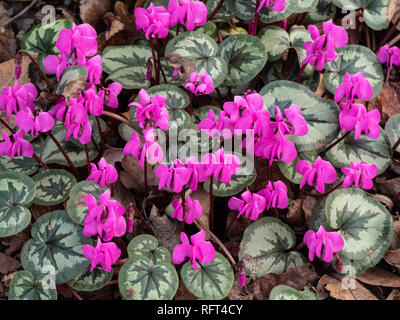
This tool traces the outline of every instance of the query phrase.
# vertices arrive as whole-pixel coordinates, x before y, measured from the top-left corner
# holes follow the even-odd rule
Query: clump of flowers
[[[97,241],[96,249],[88,245],[84,245],[82,251],[85,257],[89,260],[91,260],[91,265],[90,271],[91,273],[99,264],[105,272],[110,272],[112,271],[111,267],[119,258],[121,254],[121,250],[117,247],[115,243],[112,242],[108,243],[102,243],[100,236]]]
[[[194,220],[199,219],[203,214],[203,209],[199,201],[198,200],[194,200],[189,196],[187,196],[185,200],[184,205],[182,205],[182,201],[178,199],[175,199],[172,203],[173,208],[175,209],[172,215],[172,218],[176,218],[179,221],[183,222],[183,221],[187,224],[193,224]]]
[[[162,39],[168,36],[168,32],[170,25],[170,14],[167,9],[161,6],[155,6],[152,2],[147,9],[141,8],[137,8],[134,14],[136,21],[136,26],[137,30],[144,30],[147,40],[150,40],[150,37],[154,38],[158,38]]]
[[[361,189],[369,190],[373,188],[373,179],[377,176],[378,170],[377,166],[373,164],[374,165],[369,165],[363,161],[359,163],[357,162],[351,162],[350,168],[342,168],[341,170],[345,176],[344,182],[343,183],[343,187],[347,189],[348,188],[354,185],[357,188],[363,188]]]
[[[186,90],[187,89],[196,96],[200,94],[205,94],[207,95],[212,93],[215,89],[213,85],[213,81],[210,75],[206,72],[199,74],[197,72],[193,72],[190,76],[189,81],[185,86]]]
[[[207,23],[207,9],[205,5],[202,1],[197,0],[191,1],[193,0],[170,0],[168,6],[168,11],[170,14],[170,26],[173,27],[179,23],[185,26],[188,31],[193,31],[195,27],[201,27]]]
[[[100,188],[104,189],[106,185],[107,184],[111,184],[115,183],[118,179],[118,173],[114,166],[110,164],[108,164],[104,158],[103,156],[99,162],[97,167],[94,163],[90,164],[92,169],[90,175],[88,176],[87,181],[93,181],[100,186]]]
[[[386,63],[388,70],[386,81],[387,83],[393,66],[400,66],[400,48],[396,46],[390,47],[387,45],[385,45],[381,47],[377,56],[379,60],[382,64]]]
[[[25,131],[21,129],[17,133],[12,135],[13,136],[9,136],[3,131],[1,134],[4,140],[3,142],[0,142],[0,156],[5,155],[9,156],[9,161],[12,161],[13,157],[17,156],[21,157],[32,157],[34,153],[34,149],[30,142],[24,139],[25,137]]]

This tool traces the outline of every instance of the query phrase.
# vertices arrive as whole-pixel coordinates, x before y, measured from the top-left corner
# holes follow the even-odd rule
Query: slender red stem
[[[211,176],[210,181],[210,207],[209,218],[209,222],[210,230],[214,230],[214,193],[213,189],[214,181],[214,176]]]
[[[307,64],[305,65],[303,65],[299,71],[296,82],[299,83],[301,82],[301,79],[304,72],[307,66]]]
[[[207,19],[209,22],[222,7],[224,3],[225,0],[220,0],[220,1],[215,9],[211,12],[207,18]]]
[[[155,68],[156,82],[158,84],[160,84],[160,76],[158,68],[158,62],[155,51],[154,46],[153,39],[154,38],[150,37],[150,43],[152,52],[153,60]]]
[[[88,175],[90,175],[91,171],[90,160],[89,151],[88,144],[86,144],[84,145],[86,158],[87,165]]]
[[[105,149],[105,146],[104,135],[101,128],[101,124],[99,119],[98,117],[94,117],[96,118],[96,122],[98,129],[100,137],[101,147],[101,154],[104,153]]]
[[[148,181],[147,166],[147,162],[145,159],[144,164],[144,181],[145,187],[144,185],[145,189],[145,196],[149,195],[148,194]]]
[[[319,156],[323,156],[324,155],[333,148],[346,138],[351,133],[349,130],[348,132],[335,142],[326,148],[324,151],[320,152]]]
[[[164,71],[161,64],[161,54],[159,40],[158,36],[156,36],[156,40],[157,56],[158,69],[159,73],[161,71],[163,78],[165,84],[168,84],[168,82]],[[160,77],[160,75],[157,76]]]

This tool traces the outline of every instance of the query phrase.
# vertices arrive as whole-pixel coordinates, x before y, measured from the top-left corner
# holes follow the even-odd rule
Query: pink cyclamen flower
[[[12,135],[12,139],[4,132],[1,133],[4,140],[3,142],[0,142],[0,156],[6,155],[10,158],[9,161],[11,162],[14,156],[25,157],[32,157],[34,154],[34,150],[33,146],[29,142],[24,139],[25,135],[25,131],[21,128],[17,133]]]
[[[126,145],[123,151],[123,155],[130,155],[135,158],[139,160],[139,165],[143,168],[146,161],[152,164],[158,163],[162,161],[164,157],[164,153],[162,147],[158,143],[153,129],[149,128],[144,132],[143,136],[144,142],[142,148],[140,138],[136,132],[132,132],[130,141]]]
[[[146,40],[150,40],[150,37],[155,38],[164,38],[168,36],[168,32],[170,25],[170,14],[167,9],[161,6],[155,6],[152,2],[147,9],[141,8],[137,8],[134,13],[136,25],[137,30],[143,30],[145,33]]]
[[[12,114],[16,114],[20,110],[24,110],[28,108],[32,110],[36,107],[35,106],[34,102],[37,97],[38,93],[36,87],[31,83],[21,85],[16,81],[13,88],[9,87],[4,88],[0,96],[0,111],[6,111],[6,115],[8,120]]]
[[[135,102],[132,103],[128,106],[131,107],[136,106],[136,117],[139,124],[140,128],[145,129],[150,128],[154,128],[158,127],[165,131],[169,128],[169,115],[168,111],[166,107],[166,102],[167,98],[159,95],[155,95],[152,99],[149,95],[144,89],[141,89],[139,93],[139,103]]]
[[[112,242],[108,243],[102,243],[100,238],[98,238],[97,245],[95,249],[89,245],[84,245],[82,250],[83,254],[87,259],[91,260],[91,266],[90,273],[99,265],[101,266],[103,271],[107,272],[111,272],[112,268],[111,268],[114,263],[118,260],[121,255],[121,250],[117,247],[115,243]]]
[[[379,110],[375,109],[367,113],[366,107],[361,104],[352,104],[350,108],[342,111],[339,116],[339,120],[342,132],[342,135],[344,130],[350,131],[355,131],[354,139],[358,140],[361,134],[363,134],[373,139],[378,139],[380,136],[380,129],[379,124],[381,117]]]
[[[215,89],[213,85],[213,81],[210,75],[206,72],[199,74],[197,72],[193,72],[190,76],[189,81],[190,82],[185,85],[185,88],[189,90],[194,94],[196,95],[203,94],[207,95],[212,93]]]
[[[334,183],[337,179],[337,173],[335,169],[330,162],[324,160],[319,156],[315,162],[313,163],[311,167],[307,161],[303,160],[297,163],[296,168],[297,172],[303,176],[300,185],[301,190],[307,184],[312,187],[314,187],[319,193],[323,194],[325,191],[325,184],[330,184]]]
[[[304,136],[308,134],[308,126],[306,121],[302,115],[302,112],[299,106],[292,104],[290,108],[283,109],[287,119],[284,118],[282,113],[279,107],[275,106],[276,113],[275,118],[276,122],[269,125],[273,128],[276,129],[282,134],[287,135]]]
[[[308,41],[304,45],[307,56],[302,62],[302,66],[309,64],[315,67],[318,71],[322,71],[326,62],[334,61],[337,57],[335,49],[345,47],[348,42],[348,36],[346,31],[343,27],[335,25],[332,20],[332,19],[323,23],[323,30],[324,34],[320,35],[318,28],[313,25],[309,25],[308,28],[313,42]]]
[[[185,233],[181,233],[181,238],[182,244],[176,246],[173,252],[172,257],[172,261],[176,264],[180,264],[188,258],[189,258],[194,269],[198,271],[197,263],[204,264],[209,263],[215,259],[216,255],[216,251],[210,241],[206,241],[206,235],[204,230],[201,231],[190,238],[192,244],[191,245],[188,238]]]
[[[94,85],[92,87],[87,89],[84,94],[85,96],[85,108],[88,113],[93,116],[100,116],[103,114],[104,106],[105,92],[101,89],[98,93]]]
[[[276,12],[282,12],[286,7],[286,1],[284,0],[261,0],[260,4],[257,10],[257,13],[259,13],[264,6],[271,9]]]
[[[369,165],[365,162],[351,162],[351,168],[343,168],[341,169],[345,177],[343,184],[343,187],[347,189],[353,185],[357,188],[361,188],[367,190],[373,189],[373,179],[377,176],[378,170],[377,166],[373,164]]]
[[[262,157],[269,160],[269,165],[272,166],[274,161],[290,162],[294,161],[297,157],[297,151],[294,144],[288,139],[286,135],[278,131],[277,133],[270,137],[262,137],[256,141],[254,148],[254,154],[259,157]]]
[[[289,205],[288,192],[286,184],[280,181],[273,182],[269,181],[265,189],[258,192],[258,196],[259,195],[265,198],[266,202],[266,210],[269,210],[270,207],[282,209],[286,209]]]
[[[368,100],[372,98],[373,94],[373,90],[371,85],[368,80],[362,72],[360,72],[352,76],[347,72],[344,77],[344,81],[337,89],[334,96],[334,100],[338,103],[344,99],[346,100],[340,105],[342,110],[347,109],[354,101],[356,99]]]
[[[303,240],[309,249],[309,260],[313,261],[315,256],[321,258],[328,263],[332,262],[334,254],[339,252],[343,249],[344,245],[344,240],[342,236],[337,232],[327,232],[321,224],[319,230],[315,233],[314,231],[310,230],[306,233]]]
[[[85,219],[83,234],[88,237],[99,235],[104,241],[109,241],[116,237],[122,237],[126,232],[127,225],[124,217],[125,209],[119,202],[110,198],[111,192],[108,190],[99,196],[99,204],[96,198],[92,194],[87,194],[84,200],[89,212]]]
[[[228,203],[228,207],[232,210],[238,210],[239,212],[237,218],[238,220],[241,215],[245,214],[246,218],[251,220],[256,221],[261,213],[265,210],[266,202],[265,198],[257,193],[253,194],[248,190],[241,194],[241,199],[234,197],[231,198]]]
[[[179,221],[183,222],[183,221],[187,224],[193,224],[194,220],[199,219],[203,214],[203,210],[201,205],[199,201],[197,200],[192,200],[190,196],[187,196],[185,200],[185,208],[183,208],[181,200],[177,199],[175,199],[172,203],[173,208],[175,209],[172,215],[172,218],[176,218]]]
[[[31,109],[27,108],[26,107],[25,111],[19,111],[15,118],[15,122],[17,126],[21,129],[23,129],[26,133],[30,133],[32,136],[37,137],[39,133],[44,133],[50,131],[53,127],[55,123],[53,117],[49,113],[45,112],[35,112],[36,116],[32,113]]]
[[[395,46],[391,47],[387,46],[389,45],[385,45],[381,47],[377,56],[379,60],[382,64],[386,63],[387,65],[389,75],[392,69],[393,65],[398,66],[400,66],[400,48]]]
[[[178,22],[186,27],[188,31],[193,31],[195,27],[199,27],[205,25],[207,22],[207,9],[205,5],[202,1],[194,0],[181,0],[180,2],[177,0],[170,0],[168,6],[168,10],[170,14],[170,27],[175,26]]]
[[[114,82],[110,84],[108,88],[105,89],[105,104],[109,107],[113,109],[118,109],[118,105],[119,105],[118,101],[118,97],[121,92],[123,88],[121,84],[117,82]]]
[[[190,177],[191,173],[189,169],[178,159],[173,162],[169,168],[165,165],[161,165],[156,169],[155,173],[156,177],[160,180],[158,189],[162,190],[163,187],[167,187],[168,189],[172,190],[176,193],[182,192],[184,186],[188,184]]]
[[[115,183],[118,179],[118,173],[114,166],[110,164],[108,164],[104,158],[103,156],[99,162],[97,167],[94,163],[90,163],[91,167],[92,168],[91,173],[87,179],[87,181],[93,181],[100,186],[100,188],[104,189],[106,184],[111,184]]]
[[[214,154],[208,154],[202,157],[201,162],[203,166],[204,172],[205,175],[211,177],[212,175],[215,179],[227,184],[231,181],[232,175],[235,175],[239,169],[241,164],[240,159],[236,155],[230,154],[225,154],[224,148],[222,148]]]

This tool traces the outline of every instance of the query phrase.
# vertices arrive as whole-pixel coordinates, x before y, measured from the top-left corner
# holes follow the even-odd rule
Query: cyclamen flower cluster
[[[284,110],[285,118],[279,107],[275,105],[275,121],[271,120],[271,116],[268,110],[264,109],[264,101],[261,94],[255,93],[248,93],[242,97],[236,96],[233,102],[227,102],[225,103],[217,121],[216,122],[214,111],[210,110],[207,118],[199,123],[198,129],[206,132],[211,137],[218,133],[227,139],[234,134],[240,136],[246,133],[247,130],[253,130],[251,137],[247,137],[247,139],[254,139],[254,149],[247,150],[255,155],[269,160],[270,167],[275,160],[286,162],[291,162],[295,160],[297,156],[297,152],[293,143],[288,139],[287,135],[303,136],[308,134],[308,127],[306,122],[302,115],[301,109],[296,105],[292,105],[291,107]],[[248,146],[245,140],[244,147]]]
[[[394,66],[400,66],[400,48],[395,46],[391,47],[387,46],[389,45],[385,45],[381,47],[377,56],[379,60],[382,64],[386,63],[388,70],[388,77],[393,67]]]
[[[185,86],[185,89],[187,89],[191,92],[196,96],[200,94],[205,94],[207,95],[212,93],[215,89],[213,85],[213,81],[210,75],[206,72],[199,74],[197,72],[193,72],[190,76],[189,81]]]
[[[265,189],[253,194],[248,190],[241,195],[242,200],[235,197],[231,198],[228,203],[228,207],[232,210],[238,210],[239,212],[237,218],[239,219],[241,215],[245,214],[246,218],[251,220],[256,221],[261,213],[265,210],[269,210],[271,207],[275,208],[284,209],[288,207],[289,202],[287,192],[287,187],[282,181],[278,181],[274,182],[269,181]]]
[[[308,28],[313,42],[308,41],[304,45],[307,56],[302,62],[302,66],[305,67],[308,63],[319,71],[323,70],[326,62],[334,61],[338,56],[335,49],[345,47],[348,42],[348,36],[346,31],[343,27],[335,25],[332,20],[332,19],[323,23],[323,30],[324,34],[320,35],[318,28],[313,25],[309,25]]]
[[[173,27],[179,23],[185,26],[187,30],[193,31],[195,27],[203,26],[207,21],[207,9],[204,3],[197,0],[193,1],[189,0],[170,0],[167,8],[160,6],[155,6],[152,2],[147,9],[141,8],[137,8],[134,14],[136,21],[136,26],[137,30],[144,30],[146,37],[150,41],[150,37],[163,39],[168,36],[169,27]]]

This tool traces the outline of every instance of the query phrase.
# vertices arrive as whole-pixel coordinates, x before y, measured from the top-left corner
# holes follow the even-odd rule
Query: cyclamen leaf
[[[140,235],[132,239],[129,244],[127,248],[128,253],[129,257],[139,256],[145,256],[150,259],[150,261],[154,264],[161,262],[167,262],[171,263],[171,254],[167,248],[161,247],[158,246],[158,240],[153,236],[146,234],[144,235]]]
[[[82,249],[85,244],[91,244],[91,240],[83,236],[81,227],[77,226],[69,217],[66,211],[54,211],[40,217],[33,226],[31,232],[33,238],[25,243],[21,252],[21,262],[25,270],[29,271],[36,277],[44,276],[52,273],[55,277],[56,284],[62,284],[77,276],[85,270],[91,262],[83,256]]]
[[[54,282],[53,287],[50,282],[43,277],[36,279],[30,272],[26,271],[21,271],[15,274],[11,282],[10,287],[8,299],[11,300],[26,300],[30,301],[35,300],[57,300],[57,291]]]
[[[160,262],[154,265],[151,262],[146,256],[134,256],[127,261],[122,267],[119,274],[118,281],[120,291],[125,299],[130,300],[172,300],[176,293],[179,283],[178,275],[173,265],[166,262]]]
[[[319,1],[320,0],[299,0],[297,6],[296,13],[304,13],[308,12],[316,7]]]
[[[351,75],[353,75],[359,72],[363,72],[365,76],[371,84],[373,91],[373,98],[378,96],[382,89],[384,77],[382,66],[376,56],[375,53],[366,47],[355,45],[347,45],[346,47],[337,49],[338,56],[336,60],[325,64],[325,68],[330,72],[324,76],[324,83],[329,92],[331,92],[333,95],[341,83],[343,83],[344,77],[347,72]]]
[[[12,161],[13,162],[9,162],[9,157],[7,156],[1,156],[0,159],[0,171],[10,171],[20,173],[27,175],[31,175],[36,173],[38,171],[39,165],[36,160],[32,158],[22,157],[14,157]]]
[[[67,199],[72,188],[77,182],[75,177],[70,173],[68,171],[56,169],[52,169],[48,171],[41,172],[34,176],[33,179],[35,181],[36,191],[34,202],[39,205],[46,206],[51,206],[56,205],[61,203]]]
[[[317,6],[308,12],[306,18],[309,22],[314,23],[322,22],[326,21],[335,17],[337,8],[332,2],[332,0],[319,0]]]
[[[272,289],[270,293],[269,300],[317,300],[316,294],[314,293],[307,287],[304,288],[304,291],[299,291],[289,286],[285,285],[278,285]]]
[[[298,0],[286,0],[286,5],[285,9],[281,12],[276,12],[270,9],[265,6],[261,9],[260,14],[260,20],[265,23],[271,23],[280,21],[286,18],[292,14],[295,13],[298,5]],[[245,20],[249,20],[254,18],[257,8],[258,0],[236,0],[236,8],[237,12],[236,14],[239,19]]]
[[[298,152],[312,151],[327,145],[331,142],[338,136],[340,129],[338,121],[339,113],[339,108],[333,100],[323,99],[315,94],[304,86],[290,81],[275,81],[264,87],[260,92],[264,99],[265,105],[273,118],[275,114],[274,106],[278,106],[282,111],[294,104],[298,105],[301,109],[302,115],[307,122],[308,128],[308,135],[300,137],[294,136],[289,136],[289,138],[296,146]]]
[[[258,278],[269,273],[280,274],[286,272],[291,268],[305,264],[306,260],[300,252],[290,252],[288,251],[296,245],[296,236],[291,228],[277,219],[269,217],[259,219],[253,223],[245,230],[242,241],[240,245],[239,260],[245,259],[247,271],[247,275]]]
[[[385,131],[387,134],[392,147],[394,147],[396,143],[400,138],[400,114],[397,114],[397,115],[390,117],[386,124],[385,129]],[[399,146],[396,151],[399,152],[400,148],[400,146]]]
[[[222,20],[227,21],[235,17],[236,11],[236,0],[225,0],[221,8],[215,15],[213,18],[215,20]],[[209,14],[214,11],[214,10],[217,6],[220,0],[207,0],[206,3],[207,10]]]
[[[146,46],[134,45],[128,45],[124,46],[112,46],[108,47],[104,50],[102,55],[103,69],[109,75],[108,80],[120,82],[125,89],[138,89],[150,87],[150,81],[147,80],[147,71],[146,64],[149,58],[153,56],[150,48]]]
[[[113,272],[106,272],[99,268],[100,267],[96,268],[92,271],[90,271],[90,265],[81,274],[69,281],[69,286],[74,289],[79,291],[88,292],[97,291],[101,289],[107,285],[111,281],[113,277]]]
[[[356,142],[354,139],[354,132],[353,132],[341,142],[326,153],[325,158],[332,163],[332,165],[339,169],[344,167],[348,167],[351,161],[356,162],[366,161],[369,164],[375,164],[378,168],[378,175],[382,174],[389,167],[391,160],[391,145],[388,136],[382,128],[381,130],[381,136],[377,139],[372,139],[362,134]]]
[[[234,35],[227,38],[223,41],[219,48],[218,55],[223,58],[224,58],[228,65],[228,75],[223,84],[225,86],[236,86],[250,81],[258,75],[265,65],[267,61],[267,54],[264,46],[260,39],[254,36],[242,34],[238,35]]]
[[[31,204],[35,196],[35,184],[32,179],[25,175],[20,173],[6,171],[0,173],[0,238],[16,235],[27,227],[31,221],[31,214],[28,208]]]
[[[279,60],[284,52],[290,47],[290,43],[289,34],[283,29],[277,26],[269,26],[262,29],[257,36],[260,38],[263,43],[268,54],[268,58],[270,62],[274,62]]]
[[[206,264],[197,264],[198,268],[198,271],[195,270],[190,262],[186,262],[181,269],[181,278],[185,286],[189,291],[191,293],[200,299],[211,300],[221,300],[227,297],[232,288],[234,280],[234,275],[233,270],[228,260],[221,254],[217,252],[214,260]]]
[[[195,63],[197,73],[207,72],[213,80],[214,87],[219,87],[224,81],[227,75],[228,69],[226,61],[219,56],[217,56],[218,50],[218,44],[210,37],[204,34],[196,32],[186,32],[178,35],[168,42],[165,52],[165,57],[172,53],[176,53],[186,60],[191,60]]]

